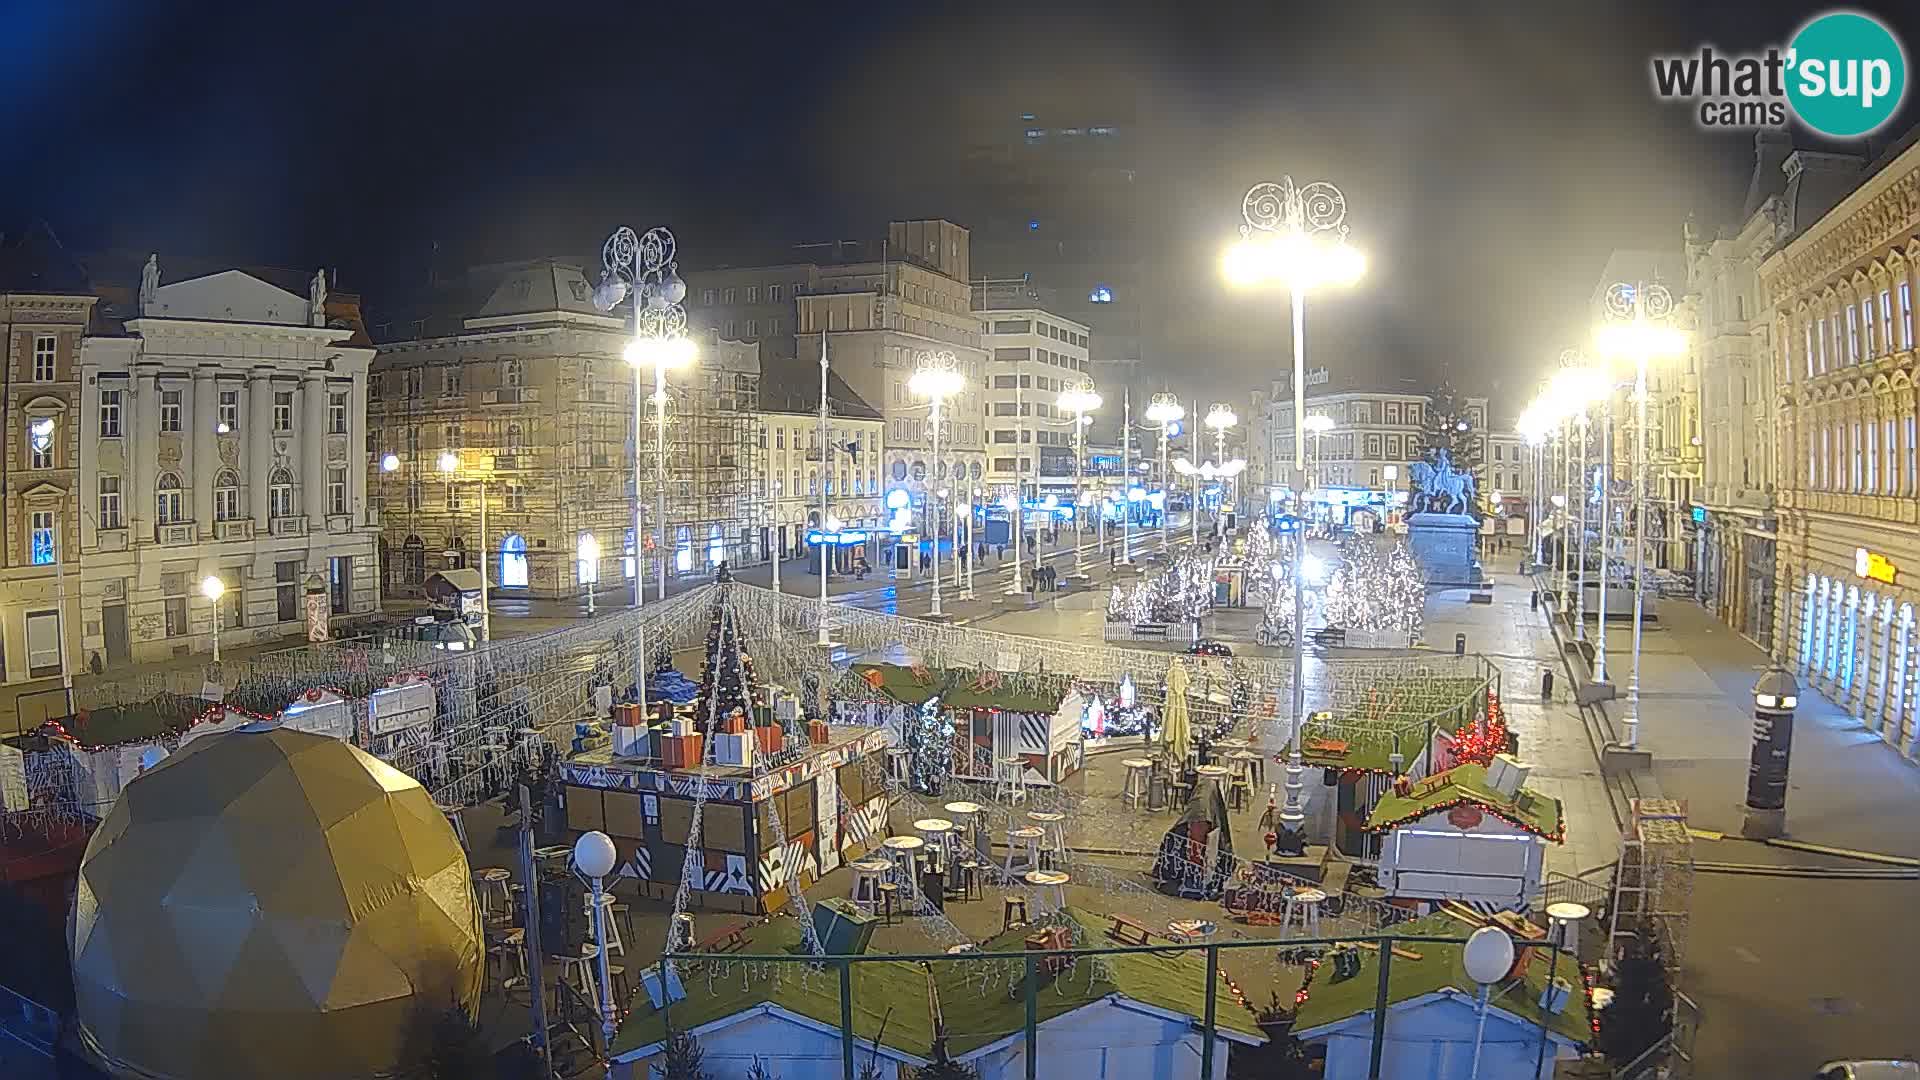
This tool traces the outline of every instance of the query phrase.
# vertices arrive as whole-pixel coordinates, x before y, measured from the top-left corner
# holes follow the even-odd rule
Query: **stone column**
[[[246,423],[247,460],[244,465],[250,511],[257,532],[263,534],[269,529],[270,510],[268,480],[273,468],[272,438],[273,392],[270,367],[261,366],[250,369],[248,377],[248,417]]]
[[[158,367],[151,365],[138,366],[122,410],[123,441],[130,450],[133,479],[125,502],[133,543],[152,543],[157,541],[156,483],[159,469],[157,441],[159,414]]]
[[[296,438],[301,450],[301,471],[300,482],[309,530],[322,529],[326,512],[326,385],[323,371],[310,368],[301,375],[301,416],[297,424]]]
[[[220,467],[215,445],[215,422],[217,396],[212,368],[203,366],[195,370],[191,393],[192,433],[190,441],[192,468],[193,512],[198,534],[202,540],[211,539],[215,533],[213,492],[215,477]]]

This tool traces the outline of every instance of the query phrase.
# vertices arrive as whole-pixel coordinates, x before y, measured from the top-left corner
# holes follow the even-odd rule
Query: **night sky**
[[[548,254],[588,257],[615,223],[672,225],[688,266],[777,258],[796,241],[878,236],[888,216],[937,216],[966,149],[1017,130],[1021,111],[1128,115],[1149,212],[1139,224],[1158,278],[1148,363],[1198,393],[1242,391],[1265,380],[1285,345],[1282,306],[1224,291],[1216,266],[1248,184],[1284,174],[1339,183],[1372,271],[1360,289],[1312,309],[1311,361],[1519,395],[1559,348],[1583,340],[1587,300],[1611,248],[1675,247],[1689,211],[1709,226],[1736,218],[1751,164],[1751,133],[1704,134],[1686,106],[1656,103],[1646,74],[1649,54],[1782,43],[1819,6],[1769,3],[999,5],[716,5],[464,3],[118,4],[25,0],[0,14],[1,229],[43,218],[75,250],[148,249],[292,268],[333,265],[376,320],[425,283],[430,268]],[[1910,41],[1920,41],[1914,5],[1865,4]],[[1878,151],[1916,116],[1910,91],[1906,111],[1870,149]]]

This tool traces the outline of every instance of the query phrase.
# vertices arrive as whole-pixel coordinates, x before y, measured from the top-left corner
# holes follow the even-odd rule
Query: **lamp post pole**
[[[1199,539],[1198,530],[1198,521],[1200,514],[1201,482],[1200,473],[1195,471],[1193,494],[1189,509],[1190,531],[1190,547],[1197,548]],[[1190,449],[1198,465],[1200,443],[1199,435],[1196,430],[1190,434]],[[1198,416],[1198,403],[1196,399],[1193,415]]]
[[[1611,569],[1610,491],[1613,479],[1611,450],[1612,436],[1612,383],[1609,378],[1602,405],[1601,444],[1600,450],[1601,472],[1599,555],[1600,559],[1595,681],[1602,684],[1607,683],[1607,642],[1608,594]]]
[[[916,370],[909,382],[909,389],[930,399],[932,428],[931,447],[932,464],[928,479],[928,503],[933,519],[932,569],[933,573],[930,617],[944,618],[940,578],[939,555],[941,528],[939,496],[940,470],[939,446],[944,398],[959,391],[965,383],[958,369],[956,355],[949,350],[919,352],[916,356]],[[957,484],[958,477],[953,477],[951,481]]]
[[[1292,322],[1295,474],[1302,477],[1305,471],[1304,324],[1306,291],[1316,284],[1355,281],[1363,270],[1364,259],[1344,242],[1347,232],[1345,195],[1331,183],[1319,182],[1298,186],[1287,176],[1281,182],[1256,184],[1243,196],[1241,242],[1230,252],[1227,268],[1230,275],[1243,282],[1283,279],[1289,291]],[[1296,538],[1293,569],[1294,609],[1292,708],[1285,787],[1286,798],[1279,820],[1298,846],[1304,824],[1302,738],[1304,722],[1304,569],[1305,537],[1302,531]]]
[[[1169,464],[1169,449],[1170,427],[1185,415],[1185,411],[1174,394],[1163,392],[1154,395],[1147,412],[1147,418],[1158,425],[1159,431],[1161,499],[1160,520],[1160,549],[1164,555],[1169,549],[1171,498],[1172,485]]]
[[[1014,488],[1013,504],[1010,517],[1015,558],[1012,581],[1007,593],[1024,595],[1023,546],[1025,517],[1024,498],[1024,471],[1020,464],[1026,445],[1019,440],[1027,433],[1022,414],[1024,410],[1023,385],[1026,375],[1015,375],[1016,405],[1015,415]]]
[[[659,599],[665,600],[667,594],[668,562],[666,555],[668,548],[666,443],[666,411],[669,399],[666,390],[665,365],[655,364],[655,399],[657,508],[656,515],[660,535],[659,550],[661,555],[658,588]]]
[[[931,421],[932,425],[929,499],[932,521],[932,572],[931,613],[933,618],[943,618],[940,568],[940,544],[942,532],[941,510],[939,501],[940,445],[940,431],[942,416],[942,398],[934,396],[931,407]]]
[[[828,590],[829,568],[828,545],[824,542],[827,534],[828,508],[825,479],[827,458],[828,418],[829,348],[825,324],[821,328],[821,349],[819,363],[821,378],[821,391],[818,411],[819,441],[821,448],[821,478],[819,519],[822,542],[820,546],[820,584],[817,644],[824,647],[830,645],[828,625],[829,594]]]
[[[1589,428],[1588,409],[1584,403],[1574,421],[1579,438],[1578,465],[1579,484],[1576,492],[1578,500],[1577,531],[1577,564],[1575,578],[1574,620],[1576,641],[1584,641],[1585,587],[1585,572],[1587,549],[1587,508],[1589,500],[1588,444]]]
[[[961,552],[962,580],[960,599],[964,601],[973,600],[973,573],[975,558],[974,545],[975,529],[973,517],[977,504],[974,483],[969,479],[964,514],[966,528],[965,549],[960,548],[959,528],[959,518],[956,519],[956,552]]]
[[[1562,484],[1562,504],[1560,510],[1559,546],[1560,578],[1560,609],[1563,614],[1571,611],[1570,591],[1572,568],[1572,554],[1567,534],[1570,530],[1572,506],[1572,420],[1570,415],[1562,421],[1560,448],[1560,468]]]
[[[1121,500],[1122,504],[1122,541],[1118,563],[1131,566],[1131,515],[1132,507],[1131,492],[1133,484],[1130,434],[1131,430],[1130,387],[1123,388],[1123,447]]]
[[[633,473],[633,549],[634,563],[633,586],[633,603],[636,610],[643,606],[645,574],[644,541],[647,536],[644,520],[642,489],[642,462],[639,447],[644,427],[644,403],[646,399],[642,369],[637,365],[633,365],[634,440]]]

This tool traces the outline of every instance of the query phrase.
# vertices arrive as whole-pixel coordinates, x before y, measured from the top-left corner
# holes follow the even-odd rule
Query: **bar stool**
[[[503,992],[529,985],[525,952],[525,931],[523,927],[513,927],[502,934],[496,946],[502,963],[502,978],[500,985]]]
[[[511,877],[510,871],[500,867],[487,867],[474,872],[474,880],[483,918],[490,920],[511,918],[513,905],[511,893],[508,887]]]
[[[849,864],[853,874],[850,899],[854,904],[870,912],[875,910],[880,898],[878,887],[885,879],[892,863],[882,858],[865,858],[853,861]]]
[[[1040,869],[1040,845],[1044,836],[1044,830],[1036,825],[1008,829],[1008,851],[1003,868],[1003,873],[1010,877],[1016,872],[1015,861],[1019,860],[1021,864],[1017,869],[1022,872]]]
[[[1028,811],[1027,818],[1043,831],[1038,851],[1041,867],[1052,870],[1065,862],[1065,847],[1063,829],[1065,814],[1045,811]]]
[[[983,864],[975,859],[969,858],[958,863],[959,900],[984,900],[984,894],[980,874]]]
[[[591,942],[581,944],[578,955],[563,957],[563,978],[597,1009],[601,1005],[597,977],[594,969],[598,954],[598,946]]]
[[[1316,888],[1304,887],[1288,890],[1283,909],[1282,934],[1286,934],[1294,924],[1295,912],[1299,913],[1299,926],[1305,936],[1320,937],[1321,929],[1319,915],[1320,907],[1327,898],[1325,892]]]
[[[970,801],[957,801],[945,804],[944,811],[954,823],[957,831],[956,839],[961,852],[971,849],[981,861],[990,861],[990,839],[983,822],[985,807]]]
[[[898,909],[900,886],[896,883],[883,881],[876,887],[880,898],[877,914],[883,923],[890,924],[894,921]]]
[[[1003,897],[1003,921],[1002,932],[1025,926],[1029,920],[1029,911],[1027,899],[1023,896],[1008,895]]]
[[[453,831],[459,844],[463,851],[470,851],[468,840],[459,806],[435,803],[436,807],[445,817]]]
[[[894,877],[902,886],[902,897],[911,902],[916,895],[917,858],[926,843],[917,836],[893,836],[886,839],[883,844],[893,862]]]
[[[1024,760],[1016,756],[997,760],[994,801],[1006,805],[1017,803],[1024,804],[1027,797],[1026,766]]]
[[[1049,914],[1062,912],[1066,909],[1065,886],[1070,883],[1070,875],[1064,872],[1044,870],[1032,870],[1023,875],[1025,882],[1033,890],[1036,918],[1043,918]]]
[[[1227,802],[1230,809],[1237,809],[1242,808],[1251,801],[1251,786],[1244,771],[1238,771],[1231,776],[1227,793]]]
[[[617,953],[624,958],[624,946],[621,936],[619,922],[614,916],[615,901],[612,892],[604,891],[600,895],[600,903],[605,930],[606,944],[610,954]],[[583,914],[587,921],[588,932],[593,934],[593,893],[589,892],[583,896]]]
[[[910,784],[910,750],[903,746],[890,746],[886,751],[889,782],[904,785]]]
[[[1126,770],[1122,796],[1123,803],[1131,802],[1135,809],[1139,809],[1144,799],[1148,796],[1153,765],[1150,759],[1131,758],[1122,760],[1121,764]]]

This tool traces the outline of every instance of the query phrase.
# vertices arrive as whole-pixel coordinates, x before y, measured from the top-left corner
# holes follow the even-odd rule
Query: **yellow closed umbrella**
[[[1187,700],[1189,678],[1181,661],[1175,658],[1170,664],[1166,679],[1166,696],[1163,710],[1161,740],[1176,765],[1187,758],[1191,741],[1191,729]]]

